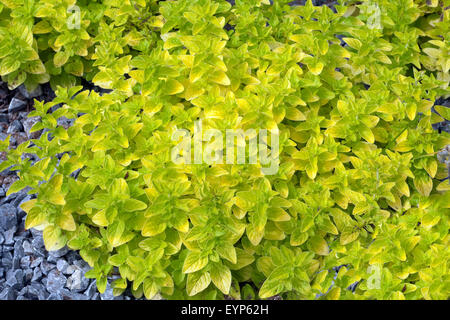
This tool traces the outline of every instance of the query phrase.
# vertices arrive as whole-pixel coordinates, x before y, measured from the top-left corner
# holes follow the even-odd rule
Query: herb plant
[[[448,108],[433,105],[437,98],[449,95],[449,1],[343,1],[333,10],[326,6],[290,6],[288,0],[237,0],[234,6],[223,0],[113,1],[0,0],[0,73],[12,88],[24,83],[30,88],[49,80],[57,90],[54,102],[37,102],[31,115],[41,119],[31,131],[44,130],[42,136],[8,151],[8,138],[1,146],[8,159],[0,164],[0,171],[12,166],[21,178],[10,187],[8,194],[27,188],[37,197],[21,206],[27,212],[26,227],[43,230],[46,248],[52,251],[66,246],[79,252],[92,268],[86,275],[97,280],[98,291],[105,291],[109,274],[121,276],[113,284],[115,295],[130,287],[135,295],[150,299],[159,293],[170,299],[268,298],[277,295],[287,299],[448,299],[450,286],[448,236],[450,203],[448,171],[435,155],[450,142],[449,133],[433,131],[432,124],[450,119]],[[182,127],[193,134],[195,121],[202,118],[205,129],[278,129],[280,133],[279,169],[276,175],[262,175],[261,164],[176,164],[171,161],[171,149],[179,143],[171,139],[173,131]],[[66,23],[69,8],[76,4],[80,9],[80,29],[70,30]],[[81,77],[111,92],[103,94],[81,89]],[[75,121],[67,130],[56,122],[61,116]],[[21,155],[32,152],[41,160],[34,163]]]

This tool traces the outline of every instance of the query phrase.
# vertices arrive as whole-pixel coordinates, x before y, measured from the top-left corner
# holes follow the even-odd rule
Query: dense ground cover
[[[0,167],[17,171],[20,178],[7,190],[9,195],[28,187],[35,198],[21,205],[27,213],[25,227],[42,229],[47,250],[57,250],[67,246],[78,251],[92,268],[86,275],[93,278],[102,293],[111,274],[119,274],[113,285],[116,295],[130,287],[134,295],[152,298],[159,292],[166,298],[281,297],[287,299],[447,299],[449,294],[448,249],[449,180],[443,152],[439,160],[436,154],[449,143],[449,133],[432,127],[449,120],[449,108],[435,103],[449,96],[449,1],[363,1],[316,7],[310,2],[297,6],[288,5],[289,1],[238,1],[232,6],[226,1],[20,1],[1,1],[0,19],[0,74],[11,90],[23,85],[30,92],[47,82],[56,90],[56,98],[36,101],[30,117],[37,119],[27,133],[39,133],[34,139],[12,145]],[[180,127],[192,133],[198,118],[206,129],[279,130],[280,150],[269,155],[280,164],[276,175],[262,175],[260,168],[265,164],[175,164],[170,158],[172,148],[179,143],[170,137]],[[101,94],[79,86],[88,81],[102,88]],[[7,137],[1,145],[6,152],[11,140]],[[271,148],[273,141],[261,142]]]

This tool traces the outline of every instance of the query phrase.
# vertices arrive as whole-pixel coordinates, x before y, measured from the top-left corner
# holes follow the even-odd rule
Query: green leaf
[[[198,271],[200,272],[190,273],[187,277],[186,290],[189,296],[193,296],[203,291],[208,287],[211,282],[211,277],[209,272],[202,271]]]
[[[230,269],[225,266],[221,264],[214,263],[211,267],[210,273],[213,284],[224,294],[229,294],[231,285],[232,277]]]
[[[134,199],[127,199],[125,200],[124,200],[123,204],[125,211],[130,212],[139,211],[143,210],[147,208],[147,206],[144,202]]]
[[[184,272],[182,273],[193,273],[197,271],[201,270],[207,265],[209,261],[207,255],[206,257],[200,252],[194,252],[190,251],[187,256],[184,262],[182,271]]]

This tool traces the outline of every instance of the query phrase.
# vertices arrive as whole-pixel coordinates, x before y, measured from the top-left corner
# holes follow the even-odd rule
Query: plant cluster
[[[27,214],[26,227],[42,230],[48,251],[66,246],[77,251],[93,268],[86,275],[96,279],[99,291],[105,290],[109,274],[121,275],[113,284],[115,294],[121,294],[129,285],[136,296],[154,297],[157,293],[177,299],[268,298],[277,294],[286,299],[448,299],[450,285],[448,236],[450,205],[450,191],[445,164],[438,161],[435,154],[450,143],[449,133],[433,131],[432,124],[450,119],[448,108],[433,105],[436,98],[449,95],[449,1],[376,0],[340,3],[334,11],[325,6],[289,6],[288,0],[237,0],[234,6],[223,0],[144,1],[0,0],[0,73],[12,89],[23,82],[29,88],[47,81],[58,87],[56,100],[46,103],[36,101],[32,115],[41,119],[31,131],[45,130],[41,137],[9,150],[0,170],[13,166],[21,178],[9,188],[9,194],[29,186],[36,198],[22,205]],[[277,174],[264,176],[260,169],[265,164],[176,164],[171,161],[171,150],[179,142],[171,140],[173,132],[181,127],[193,133],[195,120],[202,119],[205,129],[279,129],[280,135],[279,152],[270,154],[281,163]],[[67,20],[74,5],[79,6],[81,19],[79,29],[70,29]],[[76,85],[83,78],[111,92],[102,95]],[[60,116],[75,120],[68,130],[56,123]],[[22,156],[29,152],[41,159],[35,163]],[[2,150],[8,150],[9,140],[2,142]],[[357,281],[356,290],[347,289]]]

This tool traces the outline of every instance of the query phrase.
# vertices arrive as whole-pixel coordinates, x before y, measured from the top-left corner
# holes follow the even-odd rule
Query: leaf
[[[48,251],[52,251],[61,249],[65,244],[65,239],[62,234],[60,228],[53,226],[48,226],[44,229],[43,233],[43,237],[45,245],[45,247]]]
[[[146,278],[143,283],[143,286],[144,294],[147,300],[150,300],[158,293],[159,289],[157,285],[152,279],[148,278]]]
[[[163,232],[166,228],[166,223],[161,222],[158,218],[154,217],[148,218],[144,225],[142,231],[142,236],[146,237],[155,236]]]
[[[198,271],[200,272],[190,273],[187,277],[186,290],[189,296],[193,296],[203,291],[208,287],[211,282],[211,277],[209,272],[202,271]]]
[[[269,277],[263,284],[259,291],[259,295],[261,299],[264,299],[269,298],[276,295],[281,292],[283,288],[281,284],[277,281],[271,280]]]
[[[47,218],[45,214],[41,209],[36,207],[37,208],[31,208],[29,212],[27,212],[27,214],[25,222],[25,228],[28,229],[40,226],[46,223],[46,218]]]
[[[232,277],[231,272],[229,268],[223,265],[217,263],[213,263],[211,267],[210,273],[212,281],[217,288],[224,294],[229,294],[231,285]]]
[[[231,84],[230,80],[226,74],[226,73],[220,70],[215,70],[217,71],[214,71],[210,74],[209,79],[213,82],[226,86],[230,85]]]
[[[60,51],[56,53],[53,58],[53,62],[56,67],[60,67],[62,66],[68,61],[69,57],[68,53],[65,51]]]
[[[145,209],[147,208],[147,204],[144,203],[144,202],[134,199],[125,199],[123,203],[124,210],[128,212],[140,211]]]
[[[116,247],[122,244],[121,238],[125,230],[125,226],[124,222],[119,220],[120,221],[115,221],[115,222],[108,226],[106,236],[107,234],[107,239],[110,244],[112,247]]]
[[[1,61],[0,66],[0,76],[4,76],[13,72],[19,69],[20,65],[21,65],[20,61],[19,61],[12,56],[8,56]]]
[[[286,114],[285,116],[288,120],[297,121],[302,121],[306,120],[306,118],[304,114],[296,108],[292,107],[288,107],[286,110]]]
[[[193,273],[197,271],[202,270],[208,263],[208,257],[203,254],[200,252],[194,252],[190,251],[187,256],[184,262],[182,271],[184,272],[182,273]]]
[[[172,79],[171,79],[166,82],[165,87],[164,89],[166,94],[171,95],[175,95],[183,92],[184,91],[184,87],[181,83],[176,80]]]
[[[346,42],[349,46],[357,50],[361,49],[362,45],[362,42],[360,40],[353,38],[344,37],[342,40]]]
[[[318,236],[315,236],[310,239],[311,248],[316,254],[325,256],[329,254],[329,248],[327,243],[322,237]]]
[[[62,214],[59,216],[58,223],[59,227],[64,230],[71,231],[75,231],[76,229],[76,224],[74,219],[71,213],[65,213],[67,214]]]
[[[235,247],[231,244],[230,243],[226,243],[224,244],[219,246],[215,249],[216,251],[220,256],[221,257],[229,261],[234,264],[237,262],[237,255]]]

